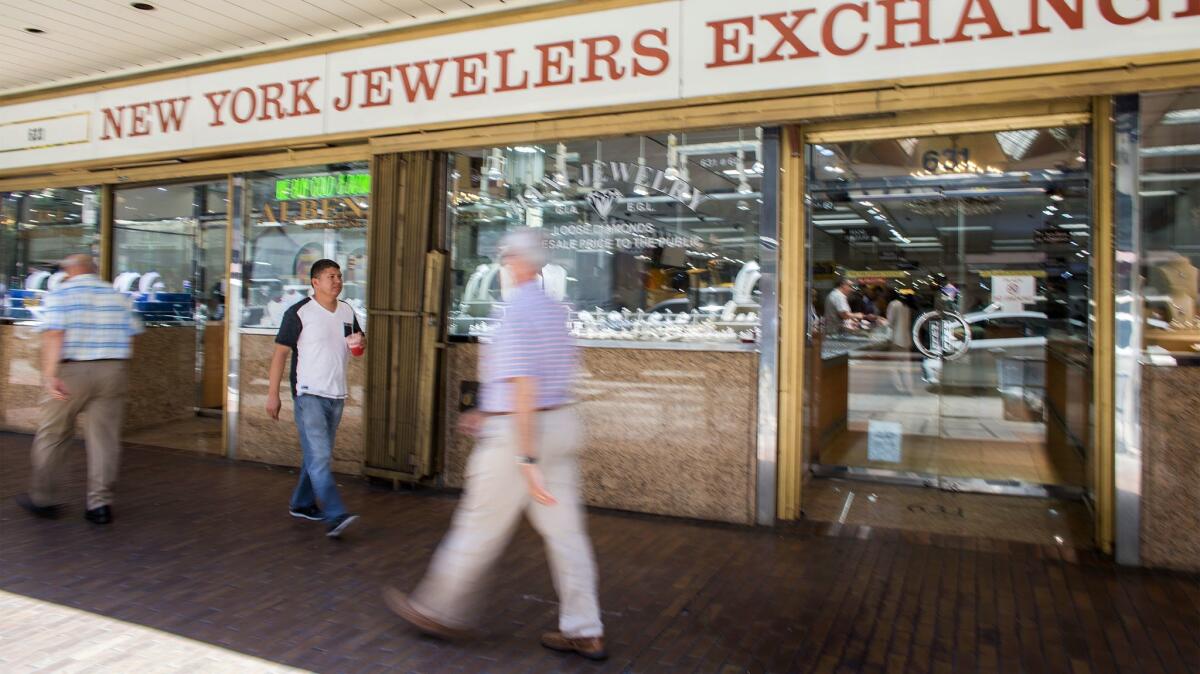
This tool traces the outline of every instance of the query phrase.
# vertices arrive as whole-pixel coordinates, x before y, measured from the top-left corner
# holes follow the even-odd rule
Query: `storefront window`
[[[1092,392],[1090,334],[1092,227],[1087,127],[1075,126],[1006,130],[923,137],[894,136],[808,145],[808,169],[811,367],[806,368],[808,454],[816,476],[843,476],[851,471],[893,478],[917,475],[927,484],[951,490],[970,489],[1035,493],[1048,487],[1076,492],[1087,486]]]
[[[451,335],[485,337],[500,314],[509,285],[496,251],[503,233],[520,226],[545,229],[551,259],[541,274],[546,292],[573,305],[572,332],[581,339],[656,342],[732,343],[757,341],[760,308],[758,227],[763,171],[760,136],[756,129],[695,132],[465,150],[452,154],[449,179],[452,244],[452,280]]]
[[[247,234],[246,299],[242,327],[276,329],[285,311],[310,293],[310,265],[322,258],[332,259],[341,265],[344,283],[341,298],[351,305],[365,326],[367,293],[367,228],[369,217],[371,180],[368,165],[364,162],[255,174],[248,181],[251,207]]]
[[[147,323],[179,323],[195,320],[197,310],[203,318],[221,319],[224,308],[225,233],[227,225],[227,181],[215,181],[210,183],[140,187],[118,190],[115,194],[114,217],[114,287],[133,296],[135,308]]]
[[[1200,90],[1141,96],[1141,113],[1139,197],[1141,248],[1140,262],[1145,311],[1145,346],[1153,363],[1160,358],[1170,363],[1179,355],[1200,355],[1200,188]]]
[[[0,319],[17,320],[36,320],[42,295],[61,281],[58,264],[66,255],[83,252],[98,254],[100,196],[96,188],[81,187],[69,189],[48,189],[29,192],[0,193]]]

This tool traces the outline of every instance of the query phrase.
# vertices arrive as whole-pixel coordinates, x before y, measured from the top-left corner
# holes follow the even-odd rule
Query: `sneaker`
[[[342,534],[352,523],[358,519],[358,515],[347,513],[334,520],[329,526],[327,531],[326,536],[330,538],[340,538]]]
[[[317,505],[313,505],[302,508],[289,508],[289,513],[292,517],[314,521],[322,521],[324,518],[324,514]]]

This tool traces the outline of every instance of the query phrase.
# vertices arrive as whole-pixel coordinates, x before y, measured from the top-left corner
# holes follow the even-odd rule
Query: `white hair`
[[[512,255],[539,269],[547,264],[546,238],[543,230],[536,228],[520,228],[506,233],[499,243],[499,250],[502,255]]]

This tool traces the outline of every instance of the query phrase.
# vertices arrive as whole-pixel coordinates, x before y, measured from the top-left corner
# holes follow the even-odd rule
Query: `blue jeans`
[[[347,512],[339,494],[331,469],[332,454],[337,427],[340,421],[344,405],[344,400],[302,394],[294,399],[294,414],[303,453],[303,465],[299,481],[291,498],[292,509],[307,508],[319,503],[327,522],[332,522]]]

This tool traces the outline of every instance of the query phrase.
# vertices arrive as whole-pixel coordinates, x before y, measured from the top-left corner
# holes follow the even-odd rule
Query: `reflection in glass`
[[[247,328],[277,328],[286,310],[307,296],[310,290],[309,273],[313,263],[323,258],[332,259],[341,265],[344,282],[341,298],[352,306],[365,327],[367,292],[367,228],[369,216],[371,180],[368,164],[362,162],[255,174],[249,177],[250,211],[247,238],[246,294],[242,325]]]
[[[1200,355],[1200,188],[1200,90],[1142,95],[1139,191],[1142,253],[1140,257],[1146,320],[1145,339],[1149,362],[1173,363],[1175,355]]]
[[[816,365],[809,370],[810,418],[814,420],[808,441],[815,464],[916,474],[948,488],[962,488],[963,480],[1001,481],[1005,484],[1078,488],[1086,483],[1090,406],[1090,198],[1085,127],[1069,127],[966,134],[954,136],[869,140],[809,146],[810,310]]]
[[[0,193],[0,319],[19,320],[36,320],[42,295],[61,281],[58,264],[66,255],[83,252],[98,254],[100,196],[96,188],[82,187],[74,189],[48,189],[33,191]]]
[[[178,323],[201,319],[221,320],[224,310],[224,290],[225,234],[227,223],[227,182],[217,181],[209,183],[164,185],[122,189],[115,191],[114,218],[114,287],[133,296],[135,308],[148,323]]]
[[[451,335],[484,336],[489,332],[509,290],[509,282],[498,261],[497,244],[507,230],[525,226],[545,229],[551,259],[541,274],[546,291],[576,308],[572,316],[573,331],[580,338],[636,341],[755,342],[759,318],[758,220],[761,201],[761,141],[755,128],[527,145],[458,151],[452,155],[448,176],[452,246],[452,284]]]

